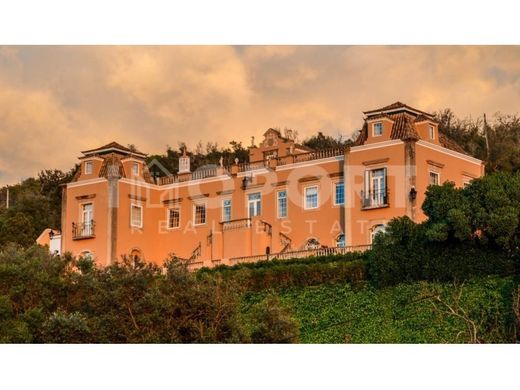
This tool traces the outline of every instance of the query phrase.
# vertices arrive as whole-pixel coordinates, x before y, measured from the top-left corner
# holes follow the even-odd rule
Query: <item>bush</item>
[[[327,283],[341,283],[345,282],[356,283],[363,281],[365,278],[365,266],[363,260],[341,260],[327,261],[321,262],[319,258],[314,258],[307,261],[292,261],[288,262],[275,260],[271,262],[249,266],[220,267],[214,270],[202,270],[196,275],[218,274],[226,280],[233,280],[238,284],[246,291],[257,291],[269,289],[280,289],[292,287],[302,287]]]
[[[440,242],[431,240],[432,226],[416,225],[408,217],[402,217],[393,220],[389,223],[385,234],[377,235],[372,249],[367,255],[367,265],[369,278],[378,286],[394,285],[403,282],[409,282],[419,280],[442,281],[461,281],[480,276],[489,275],[508,275],[515,272],[515,260],[509,253],[495,248],[491,248],[476,241],[449,241]]]

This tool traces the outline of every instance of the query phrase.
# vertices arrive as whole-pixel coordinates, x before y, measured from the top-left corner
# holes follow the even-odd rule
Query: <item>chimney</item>
[[[179,174],[187,173],[191,172],[190,169],[190,160],[189,156],[186,155],[186,148],[184,148],[183,153],[183,154],[179,159]]]

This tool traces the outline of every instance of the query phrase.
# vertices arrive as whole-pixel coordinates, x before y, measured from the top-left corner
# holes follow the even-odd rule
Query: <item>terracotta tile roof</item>
[[[107,151],[115,149],[123,151],[129,153],[133,153],[142,155],[146,155],[136,150],[132,150],[114,141],[110,143],[100,147],[94,149],[83,151],[80,153],[87,154],[92,154],[96,152],[107,150]]]
[[[392,127],[391,139],[400,139],[405,140],[412,139],[416,140],[421,139],[415,128],[414,124],[415,116],[403,112],[398,114],[390,115],[393,119],[394,123]]]
[[[459,153],[468,154],[464,149],[453,140],[444,134],[440,132],[439,133],[439,142],[443,147],[459,152]]]
[[[430,121],[436,123],[438,123],[439,122],[430,117],[428,117],[422,114],[419,114],[415,119],[415,123],[426,121]]]
[[[389,114],[383,113],[368,117],[370,120],[374,119],[387,118],[393,121],[392,130],[390,137],[391,139],[412,140],[419,140],[420,137],[415,127],[415,123],[425,120],[432,120],[432,119],[421,114],[416,116],[407,112],[398,112],[400,113]],[[456,142],[445,135],[439,132],[439,143],[444,147],[462,153],[467,154]],[[362,145],[366,142],[368,135],[368,125],[366,120],[357,138],[354,140],[353,145],[356,146]]]
[[[384,107],[362,112],[366,115],[369,115],[375,113],[394,110],[398,109],[409,110],[422,114],[428,117],[433,117],[433,115],[420,110],[414,108],[403,103],[398,101],[389,105]]]

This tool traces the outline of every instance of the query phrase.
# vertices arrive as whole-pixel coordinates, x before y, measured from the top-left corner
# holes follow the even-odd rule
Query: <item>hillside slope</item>
[[[400,284],[394,287],[377,289],[368,286],[354,287],[349,284],[324,285],[301,288],[291,288],[279,292],[283,304],[292,309],[301,326],[300,341],[306,343],[460,343],[472,341],[473,334],[472,323],[475,323],[477,342],[506,343],[513,342],[514,324],[512,309],[512,295],[516,284],[512,278],[489,277],[473,280],[463,285],[443,284],[420,282],[408,284]],[[268,292],[260,292],[249,295],[246,299],[250,302],[262,299]],[[447,314],[451,307],[456,314]],[[440,297],[440,301],[435,298],[438,293]],[[461,317],[467,316],[466,321]]]

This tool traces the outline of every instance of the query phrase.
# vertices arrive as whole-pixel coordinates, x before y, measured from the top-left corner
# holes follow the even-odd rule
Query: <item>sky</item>
[[[300,141],[320,131],[326,134],[347,138],[363,125],[363,112],[399,101],[428,112],[451,108],[460,118],[498,113],[515,114],[520,113],[520,46],[43,46],[0,46],[0,185],[13,184],[44,169],[71,169],[81,152],[114,141],[124,145],[133,144],[144,153],[163,153],[168,145],[176,149],[181,141],[193,149],[197,143],[215,142],[226,148],[231,140],[241,141],[247,147],[253,135],[258,141],[268,127],[290,128],[298,131]]]

